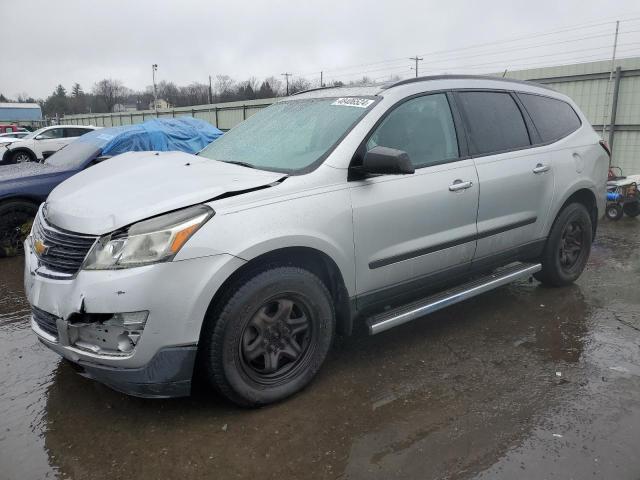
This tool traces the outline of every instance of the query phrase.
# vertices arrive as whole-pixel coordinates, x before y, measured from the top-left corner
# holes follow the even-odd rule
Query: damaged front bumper
[[[130,395],[146,398],[163,398],[187,396],[191,393],[192,376],[196,357],[197,345],[162,348],[147,365],[139,368],[125,368],[109,367],[97,364],[80,359],[74,361],[53,346],[49,345],[52,349],[73,362],[79,374],[83,376],[97,381],[117,391]]]
[[[27,238],[25,245],[25,264],[24,277],[25,291],[32,308],[31,327],[42,343],[76,365],[82,375],[96,380],[116,390],[132,395],[148,397],[165,397],[184,396],[189,394],[202,322],[212,297],[229,274],[245,262],[231,255],[223,254],[120,270],[88,271],[80,270],[74,278],[62,280],[44,277],[37,273],[38,261]]]

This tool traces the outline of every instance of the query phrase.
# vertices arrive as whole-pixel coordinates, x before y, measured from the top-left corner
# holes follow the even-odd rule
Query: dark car
[[[0,166],[0,257],[17,253],[22,249],[22,241],[29,233],[32,221],[39,206],[56,186],[73,175],[95,164],[119,154],[131,151],[182,151],[190,153],[196,153],[221,135],[221,131],[206,122],[188,117],[173,119],[154,119],[141,124],[100,129],[84,135],[46,159],[44,163],[24,163]]]

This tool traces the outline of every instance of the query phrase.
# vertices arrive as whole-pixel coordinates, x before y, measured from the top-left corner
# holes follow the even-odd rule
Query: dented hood
[[[83,171],[67,180],[54,189],[48,198],[46,216],[49,221],[60,228],[81,233],[101,235],[138,221],[166,212],[211,200],[222,195],[266,186],[285,178],[285,174],[252,169],[237,165],[225,163],[181,152],[132,152],[120,155]]]

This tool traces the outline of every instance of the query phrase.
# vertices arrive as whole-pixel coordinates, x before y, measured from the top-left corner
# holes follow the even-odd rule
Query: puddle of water
[[[32,334],[29,324],[30,308],[23,294],[22,279],[23,259],[18,258],[0,259],[0,291],[2,295],[0,301],[0,366],[2,364],[0,398],[0,463],[2,470],[0,477],[9,479],[34,478],[50,478],[55,475],[56,469],[51,467],[44,447],[46,430],[46,423],[43,418],[46,410],[47,397],[46,393],[53,379],[53,374],[60,358],[41,345]]]
[[[487,294],[379,336],[338,339],[328,362],[310,387],[287,402],[258,410],[241,410],[204,391],[184,400],[143,400],[125,396],[83,378],[36,341],[28,327],[28,306],[22,295],[22,259],[0,259],[0,385],[0,478],[18,479],[43,478],[210,478],[214,471],[227,478],[474,478],[522,478],[540,464],[543,478],[561,472],[563,478],[591,478],[593,472],[613,474],[606,478],[640,477],[640,444],[634,440],[640,430],[640,413],[634,405],[640,397],[638,316],[640,312],[638,289],[628,277],[640,273],[640,228],[604,226],[587,271],[575,287],[550,289],[523,282]],[[593,467],[595,460],[609,462],[598,470]]]

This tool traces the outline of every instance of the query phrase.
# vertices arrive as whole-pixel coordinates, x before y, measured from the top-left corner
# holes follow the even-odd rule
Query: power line
[[[449,73],[454,72],[465,71],[471,69],[477,69],[495,71],[508,67],[510,70],[516,68],[520,70],[541,67],[549,67],[563,65],[566,63],[567,59],[558,59],[556,60],[546,61],[530,63],[520,63],[498,62],[488,65],[465,65],[442,69],[431,69],[427,72],[430,74],[442,73],[444,71]],[[603,57],[602,53],[576,57],[571,58],[572,64],[591,63],[595,61],[608,61],[611,59]],[[618,60],[622,60],[628,58],[632,58],[640,54],[640,51],[638,47],[623,52],[619,52],[627,57],[619,57]],[[587,60],[582,63],[581,60]]]
[[[491,52],[485,52],[469,55],[456,57],[456,59],[469,58],[473,58],[483,56],[488,56],[517,51],[527,50],[535,48],[545,47],[571,43],[580,41],[606,37],[612,37],[614,33],[607,33],[605,34],[588,36],[553,42],[543,43],[532,45],[512,48]],[[618,35],[636,33],[640,32],[640,30],[634,30],[632,31],[623,32]],[[449,60],[447,59],[443,59],[439,60],[435,60],[435,62],[441,62]]]
[[[425,73],[429,75],[460,73],[466,72],[470,69],[476,69],[480,68],[488,74],[494,73],[506,67],[510,70],[516,68],[519,70],[524,70],[532,68],[549,67],[563,65],[566,61],[561,59],[556,61],[563,62],[554,64],[546,61],[530,63],[514,64],[501,63],[497,62],[492,67],[475,67],[471,65],[465,65],[444,69],[428,69]],[[597,61],[610,61],[610,58],[604,58],[602,53],[598,54],[575,57],[572,58],[572,63],[577,65]],[[640,46],[636,48],[618,52],[622,55],[616,60],[624,60],[630,58],[634,58],[640,54]],[[390,74],[405,77],[413,76],[404,70],[404,76],[400,71],[391,72],[373,79],[375,81],[382,81],[388,78]],[[482,75],[479,71],[477,74]]]
[[[581,29],[589,29],[606,25],[615,24],[615,17],[611,17],[611,20],[594,22],[589,22],[562,27],[556,29],[538,32],[533,32],[529,34],[521,36],[508,38],[484,43],[451,49],[427,52],[419,55],[424,56],[429,56],[447,54],[454,52],[473,49],[500,44],[511,43],[519,41],[564,33]],[[330,72],[335,72],[388,63],[401,61],[405,57],[396,57],[396,58],[348,66],[326,69],[322,69],[325,73]],[[640,21],[640,16],[625,19],[619,21],[628,23]],[[304,74],[300,74],[301,76],[315,74],[317,71]]]
[[[540,58],[544,58],[570,55],[587,51],[601,50],[610,48],[610,46],[603,46],[599,47],[593,47],[577,49],[567,51],[543,54],[539,54],[526,56],[521,56],[517,58],[499,59],[489,61],[470,65],[464,65],[460,66],[454,65],[438,67],[439,68],[429,68],[428,71],[441,71],[447,69],[455,69],[468,68],[487,67],[492,65],[499,66],[509,66],[514,62],[518,62],[524,60],[532,60]],[[392,66],[358,72],[357,74],[349,74],[335,75],[332,77],[343,78],[358,75],[369,74],[379,72],[392,72],[406,69],[406,67],[400,66]],[[640,44],[640,42],[630,42],[623,44],[619,44],[619,47],[626,46],[632,46]],[[440,63],[444,61],[450,62],[452,60],[436,60],[429,65]],[[594,56],[602,56],[602,54],[598,54]]]
[[[571,43],[583,40],[587,40],[595,38],[612,37],[611,33],[606,34],[587,36],[554,42],[550,42],[518,47],[491,52],[484,52],[460,57],[456,57],[456,60],[467,58],[472,58],[497,55],[512,52],[557,45]],[[370,70],[364,72],[360,71],[356,74],[379,72],[397,68],[401,65],[392,65]],[[446,59],[433,60],[429,62],[429,65],[452,61],[448,58]],[[335,75],[332,76],[336,77],[343,77],[353,75],[351,72]],[[640,30],[634,30],[620,33],[620,35],[625,34],[638,33]],[[586,50],[591,50],[610,47],[591,47]],[[567,52],[558,52],[561,53],[569,53]],[[414,60],[415,56],[410,59]]]
[[[568,51],[544,54],[534,55],[533,56],[521,57],[517,59],[505,60],[495,60],[488,62],[481,63],[472,65],[472,67],[492,65],[500,64],[504,65],[509,63],[515,61],[526,59],[531,59],[552,57],[584,52],[587,51],[610,49],[610,46],[603,46],[601,47],[592,47],[572,50]],[[640,45],[640,42],[629,42],[631,43],[619,44],[619,46],[629,46]]]

